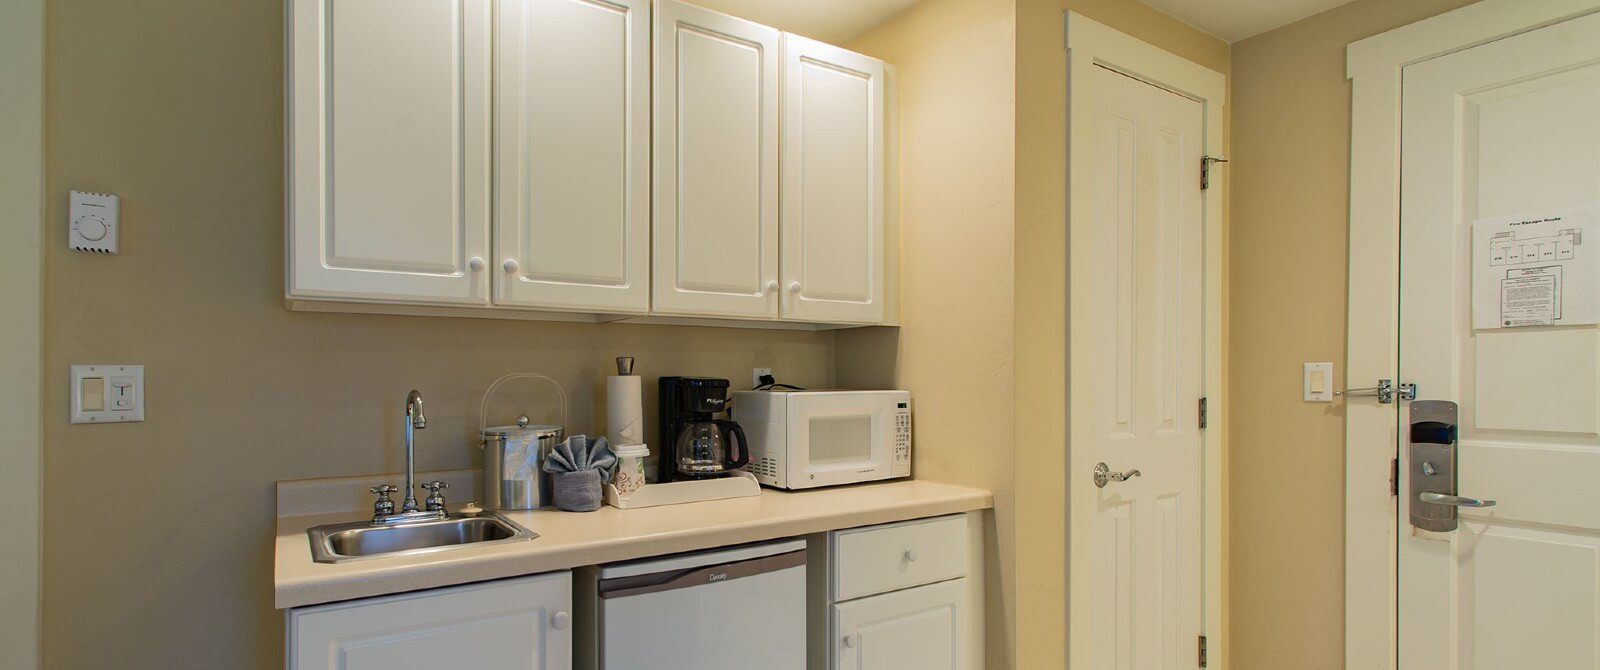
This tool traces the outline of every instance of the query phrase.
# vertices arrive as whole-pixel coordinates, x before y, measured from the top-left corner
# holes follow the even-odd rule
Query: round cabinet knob
[[[766,286],[766,290],[776,292],[779,288],[779,282],[776,280],[770,280]]]
[[[802,287],[801,282],[796,281],[789,284],[789,292],[797,293],[801,291]]]
[[[467,264],[472,271],[482,271],[486,265],[484,259],[480,257],[472,257]]]
[[[506,259],[502,266],[505,272],[509,274],[514,274],[519,270],[519,266],[515,259]]]
[[[564,611],[558,611],[551,617],[551,626],[557,630],[564,630],[570,625],[570,616],[568,612]]]
[[[916,562],[918,559],[918,555],[914,549],[908,549],[903,552],[903,557],[906,562]]]
[[[856,634],[851,634],[843,637],[842,643],[845,648],[855,648],[857,644]]]

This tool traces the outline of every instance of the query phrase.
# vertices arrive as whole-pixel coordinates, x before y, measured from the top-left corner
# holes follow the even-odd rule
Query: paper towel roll
[[[607,439],[613,444],[638,444],[644,442],[642,400],[642,377],[635,375],[620,375],[607,377]]]

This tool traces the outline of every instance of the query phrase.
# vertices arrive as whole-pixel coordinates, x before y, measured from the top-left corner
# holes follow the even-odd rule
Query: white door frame
[[[1381,378],[1398,380],[1400,211],[1401,73],[1404,66],[1600,10],[1600,0],[1485,0],[1348,45],[1347,76],[1352,82],[1349,248],[1361,252],[1349,254],[1346,382],[1351,386],[1369,386]],[[1397,563],[1397,501],[1388,488],[1391,460],[1397,457],[1397,406],[1359,397],[1348,402],[1346,413],[1345,541],[1345,668],[1365,670],[1396,667]]]
[[[36,668],[40,666],[41,464],[41,363],[42,359],[41,258],[43,196],[44,0],[10,0],[0,3],[0,89],[6,92],[0,101],[0,191],[0,229],[6,234],[0,246],[0,303],[7,306],[5,327],[0,327],[0,426],[6,427],[0,433],[0,508],[9,512],[0,517],[0,530],[7,538],[0,551],[0,643],[0,668]]]
[[[1093,389],[1089,354],[1071,348],[1071,341],[1090,341],[1097,319],[1084,311],[1087,300],[1072,299],[1073,292],[1094,290],[1097,278],[1089,274],[1091,250],[1086,246],[1072,246],[1069,240],[1082,234],[1076,230],[1093,224],[1093,143],[1072,141],[1072,137],[1093,137],[1093,120],[1087,112],[1088,98],[1073,88],[1089,81],[1089,68],[1102,66],[1200,102],[1203,109],[1204,155],[1222,154],[1227,77],[1073,12],[1065,13],[1068,84],[1068,182],[1069,279],[1068,292],[1069,446],[1094,440],[1089,402],[1073,402],[1073,389]],[[1222,391],[1222,205],[1227,191],[1226,170],[1212,170],[1210,188],[1203,192],[1204,278],[1203,377],[1208,406],[1208,425],[1203,436],[1204,538],[1204,627],[1208,640],[1209,667],[1227,668],[1224,603],[1226,571],[1223,485],[1226,404]],[[1091,644],[1071,644],[1072,639],[1088,639],[1090,627],[1087,617],[1073,617],[1072,612],[1089,613],[1098,609],[1087,589],[1072,589],[1071,566],[1091,564],[1092,548],[1072,545],[1069,531],[1067,560],[1069,668],[1093,668]],[[1092,505],[1077,503],[1076,498],[1088,499],[1089,471],[1072,470],[1068,483],[1068,518],[1070,524],[1087,529],[1092,522]]]

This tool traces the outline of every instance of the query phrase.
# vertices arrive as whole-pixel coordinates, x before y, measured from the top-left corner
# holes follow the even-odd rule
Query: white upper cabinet
[[[291,297],[364,301],[488,305],[489,287],[483,269],[489,242],[490,113],[488,92],[490,11],[487,0],[291,0],[289,4],[288,201],[287,293]]]
[[[784,34],[781,167],[782,181],[781,242],[782,316],[796,320],[847,323],[877,323],[884,319],[884,64],[880,61],[793,34]]]
[[[653,277],[653,312],[669,314],[756,318],[778,317],[778,136],[779,30],[669,0],[656,3],[654,44]]]
[[[495,217],[494,298],[497,304],[564,310],[644,314],[648,310],[650,204],[649,199],[649,0],[498,0],[496,44],[495,99],[497,212]]]
[[[570,572],[562,572],[294,609],[288,612],[287,670],[391,670],[397,668],[418,668],[504,670],[569,670],[572,666],[572,582]]]

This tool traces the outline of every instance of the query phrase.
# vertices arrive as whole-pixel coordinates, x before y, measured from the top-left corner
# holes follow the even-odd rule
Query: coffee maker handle
[[[716,422],[724,429],[724,439],[729,445],[727,451],[730,455],[734,453],[731,437],[736,437],[738,444],[737,456],[727,464],[726,469],[733,470],[744,466],[749,463],[748,441],[742,428],[737,422],[720,420]]]

